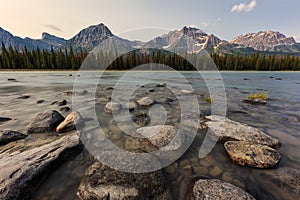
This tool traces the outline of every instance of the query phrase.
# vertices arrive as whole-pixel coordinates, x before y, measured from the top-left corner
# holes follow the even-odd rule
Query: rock
[[[27,99],[31,97],[28,95],[23,95],[17,98],[18,99]]]
[[[149,89],[148,92],[153,93],[151,92],[155,92],[155,89]]]
[[[183,143],[185,138],[182,137],[184,136],[179,135],[178,131],[175,127],[168,125],[156,125],[158,126],[153,126],[143,127],[138,129],[137,132],[138,133],[147,138],[153,145],[160,149],[161,148],[165,146],[164,151],[165,150],[176,150],[181,147],[182,143]],[[166,146],[167,146],[168,144],[168,148]]]
[[[209,174],[210,176],[215,178],[222,174],[223,170],[222,172],[222,168],[221,170],[219,166],[218,168],[217,164],[216,166],[212,168],[209,172]]]
[[[67,112],[71,110],[71,108],[67,106],[59,108],[59,111],[63,112]]]
[[[224,144],[225,149],[229,155],[232,161],[242,166],[246,166],[251,167],[264,169],[265,168],[271,168],[275,166],[280,162],[281,156],[278,151],[267,146],[266,145],[254,144],[242,141],[229,141]]]
[[[266,105],[267,103],[267,101],[259,98],[254,98],[256,99],[249,99],[243,100],[244,103],[255,104]]]
[[[79,112],[75,111],[73,111],[66,117],[64,121],[59,124],[59,126],[57,126],[56,131],[59,133],[66,132],[74,130],[79,127],[84,125],[85,122]]]
[[[0,123],[3,122],[9,121],[13,119],[5,117],[0,117]]]
[[[219,142],[234,141],[244,141],[252,143],[260,144],[265,145],[272,147],[277,147],[281,145],[277,139],[270,136],[256,128],[248,126],[248,125],[234,121],[224,117],[220,116],[212,115],[214,116],[207,116],[204,118],[210,121],[204,122],[204,127],[208,127],[211,131],[207,132],[210,134],[214,137],[218,138]]]
[[[257,184],[263,187],[263,191],[271,196],[270,198],[273,199],[299,199],[300,193],[300,171],[287,167],[281,167],[281,168],[270,170],[255,170],[254,172],[254,176]],[[275,191],[279,191],[274,194],[271,194]]]
[[[96,99],[96,103],[105,103],[111,101],[111,97],[110,96],[107,96],[103,97]]]
[[[141,114],[135,115],[132,117],[132,121],[137,125],[141,127],[148,125],[150,122],[150,118],[147,114],[143,113]]]
[[[39,100],[35,103],[39,104],[44,103],[44,100]]]
[[[170,193],[166,185],[162,172],[158,171],[154,172],[141,174],[142,173],[127,173],[115,170],[108,167],[98,162],[96,162],[87,170],[86,174],[82,180],[78,190],[77,196],[82,200],[98,199],[123,200],[134,200],[143,199],[148,200],[152,199],[159,200],[167,200],[171,198]]]
[[[161,84],[156,84],[155,87],[166,87],[167,85],[167,83],[159,83]]]
[[[69,74],[70,77],[74,75],[70,74]]]
[[[64,117],[58,112],[54,110],[50,110],[42,113],[38,113],[35,117],[29,124],[26,128],[25,130],[27,134],[36,133],[40,133],[51,132],[55,131],[56,127],[63,121],[64,121]]]
[[[68,135],[50,143],[28,150],[22,152],[16,151],[11,153],[5,152],[0,154],[0,199],[4,200],[15,199],[31,199],[31,196],[37,189],[45,179],[48,176],[65,161],[72,159],[81,152],[83,148],[77,135],[73,133],[72,135]]]
[[[121,109],[121,105],[118,103],[114,102],[110,102],[106,104],[104,110],[105,112],[110,113],[118,113]]]
[[[63,100],[57,103],[59,104],[56,105],[60,106],[63,106],[67,104],[67,101],[65,100]]]
[[[196,181],[192,187],[187,194],[185,199],[188,200],[216,200],[214,199],[223,200],[255,200],[255,198],[253,197],[248,193],[242,189],[231,184],[215,179],[201,179],[197,181]]]
[[[88,92],[87,90],[80,90],[78,91],[67,91],[62,94],[69,96],[75,95],[78,96],[83,96],[89,93]]]
[[[65,100],[61,100],[63,101],[55,101],[50,104],[53,105],[63,106],[67,104],[67,101]]]
[[[275,77],[275,80],[281,80],[283,79],[279,77]]]
[[[181,93],[185,95],[191,95],[193,92],[189,90],[180,90]]]
[[[137,101],[138,105],[143,106],[149,106],[155,103],[153,99],[149,97],[145,97],[141,98],[141,99]]]
[[[273,76],[269,76],[269,78],[273,79],[274,77]]]
[[[131,102],[127,103],[123,106],[124,108],[129,110],[130,112],[134,111],[137,107],[136,103],[134,102]]]
[[[16,131],[7,130],[9,131],[0,131],[0,145],[4,145],[11,142],[26,138],[28,136],[24,134]]]
[[[15,81],[18,81],[14,78],[8,78],[7,81],[17,82]]]

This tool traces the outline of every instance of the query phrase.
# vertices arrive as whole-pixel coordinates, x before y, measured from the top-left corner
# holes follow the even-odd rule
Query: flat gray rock
[[[93,199],[98,200],[102,199],[117,200],[141,200],[139,199],[148,200],[166,200],[170,199],[170,193],[166,185],[162,172],[160,171],[142,174],[140,173],[127,173],[115,170],[105,166],[98,162],[95,162],[87,171],[84,178],[82,180],[78,190],[77,196],[82,200],[88,200]]]
[[[24,134],[16,131],[6,130],[8,131],[0,131],[0,145],[4,145],[11,142],[26,138],[28,136]]]
[[[67,160],[72,159],[82,151],[82,146],[78,136],[75,134],[65,136],[55,141],[23,152],[15,151],[10,153],[6,152],[0,154],[0,200],[21,199],[30,199],[32,195],[44,180],[49,175],[62,163]]]
[[[201,179],[197,181],[196,181],[193,186],[190,190],[187,195],[186,200],[217,200],[215,199],[222,200],[254,200],[255,198],[253,197],[248,193],[242,189],[231,184],[215,179]]]
[[[272,148],[265,145],[254,144],[242,141],[229,141],[224,144],[225,149],[229,155],[232,161],[242,166],[246,166],[251,167],[264,169],[265,168],[272,168],[278,164],[281,158],[281,157],[280,153],[276,150]]]
[[[234,141],[244,141],[252,143],[260,144],[265,145],[272,147],[277,147],[281,145],[277,139],[270,136],[256,128],[249,126],[245,124],[234,121],[224,117],[214,115],[212,116],[206,116],[205,119],[208,120],[203,125],[211,130],[209,132],[213,137],[217,137],[219,142]]]
[[[60,113],[54,110],[50,110],[42,113],[38,113],[35,117],[28,125],[25,130],[25,131],[27,134],[36,133],[46,133],[55,131],[56,127],[65,119]]]

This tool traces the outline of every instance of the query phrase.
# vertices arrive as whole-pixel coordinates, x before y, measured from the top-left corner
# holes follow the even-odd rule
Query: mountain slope
[[[282,49],[288,50],[290,46],[296,45],[296,40],[292,37],[287,37],[283,34],[278,32],[270,31],[261,31],[257,33],[250,33],[239,36],[230,41],[231,44],[236,44],[243,45],[247,47],[251,47],[259,51],[269,51],[273,52],[282,51]]]
[[[62,38],[61,38],[45,33],[42,34],[42,39],[32,39],[27,37],[25,38],[24,39],[13,35],[9,32],[1,28],[0,29],[0,42],[4,44],[7,49],[10,45],[22,51],[25,47],[31,50],[36,49],[37,47],[43,50],[46,49],[46,50],[50,50],[53,45],[53,48],[56,48],[62,45],[67,41]]]
[[[155,39],[151,40],[142,47],[147,48],[158,48],[167,50],[172,51],[180,50],[184,50],[191,53],[192,52],[198,52],[203,49],[207,49],[212,48],[218,45],[221,41],[220,39],[213,35],[209,35],[201,30],[196,28],[186,27],[185,25],[180,31],[176,30],[155,38]]]

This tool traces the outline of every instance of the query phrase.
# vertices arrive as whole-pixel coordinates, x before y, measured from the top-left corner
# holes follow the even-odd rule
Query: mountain
[[[261,31],[257,33],[250,33],[239,36],[230,41],[231,44],[234,44],[243,45],[247,47],[251,47],[259,51],[281,52],[287,52],[291,50],[294,51],[299,51],[298,47],[299,47],[293,37],[287,37],[283,34],[279,32],[269,31]]]
[[[135,47],[139,47],[141,46],[141,42],[137,41],[131,41],[115,36],[109,29],[109,28],[102,23],[101,23],[97,25],[90,26],[82,30],[77,34],[69,40],[66,42],[67,49],[70,44],[75,50],[77,50],[81,48],[85,50],[90,51],[96,47],[100,45],[102,49],[103,48],[111,49],[117,47],[119,50],[124,51],[130,51],[134,49]]]
[[[27,37],[23,39],[17,36],[12,35],[11,33],[1,28],[0,29],[0,42],[4,44],[7,49],[10,45],[22,51],[25,47],[31,50],[35,49],[38,47],[43,50],[46,49],[46,50],[50,50],[53,45],[53,48],[56,48],[62,45],[66,42],[63,38],[61,38],[45,33],[42,34],[42,39],[32,39]]]
[[[192,52],[198,52],[203,49],[212,49],[216,46],[221,42],[221,39],[220,39],[213,35],[209,35],[201,30],[196,28],[188,27],[184,26],[180,31],[176,30],[155,38],[155,39],[151,40],[143,45],[144,48],[158,48],[167,50],[171,51],[178,50],[184,50],[191,53]]]
[[[82,30],[72,38],[68,40],[46,33],[42,33],[42,38],[40,39],[22,38],[14,35],[0,27],[0,42],[3,42],[6,48],[7,48],[11,45],[22,51],[25,47],[31,50],[38,47],[42,50],[49,50],[53,47],[55,49],[62,49],[71,47],[76,51],[82,49],[86,51],[90,51],[99,46],[104,49],[116,49],[121,52],[130,51],[137,48],[153,48],[162,49],[167,51],[184,50],[190,53],[197,52],[204,49],[209,52],[235,54],[250,54],[258,52],[263,53],[290,54],[300,54],[300,43],[297,43],[293,37],[287,37],[281,33],[273,31],[261,31],[257,33],[250,33],[239,36],[230,41],[226,41],[219,38],[212,34],[208,34],[197,28],[184,26],[181,30],[175,30],[163,35],[157,37],[147,42],[133,41],[121,38],[113,34],[109,28],[102,23],[90,26]]]

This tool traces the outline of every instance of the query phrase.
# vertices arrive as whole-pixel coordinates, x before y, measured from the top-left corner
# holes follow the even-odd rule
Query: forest
[[[108,60],[114,56],[109,53],[98,52],[98,55],[92,55],[81,49],[74,52],[72,46],[66,48],[57,50],[51,49],[50,51],[37,49],[33,50],[28,50],[26,47],[21,51],[10,46],[7,50],[2,42],[2,50],[0,54],[0,70],[78,70],[84,61],[85,61],[85,65],[90,65],[90,69],[100,69],[105,65],[98,60]],[[211,53],[210,56],[219,70],[236,70],[276,71],[286,70],[295,71],[300,70],[300,56],[288,55],[263,54],[259,53],[239,55],[227,54],[221,54]],[[177,70],[196,70],[188,60],[192,60],[194,55],[178,56],[177,54],[159,50],[144,52],[138,50],[134,50],[124,55],[120,56],[111,63],[107,69],[114,70],[126,70],[143,64],[154,63],[158,63],[169,66]],[[87,55],[89,59],[85,60]],[[95,62],[96,59],[99,62]]]

